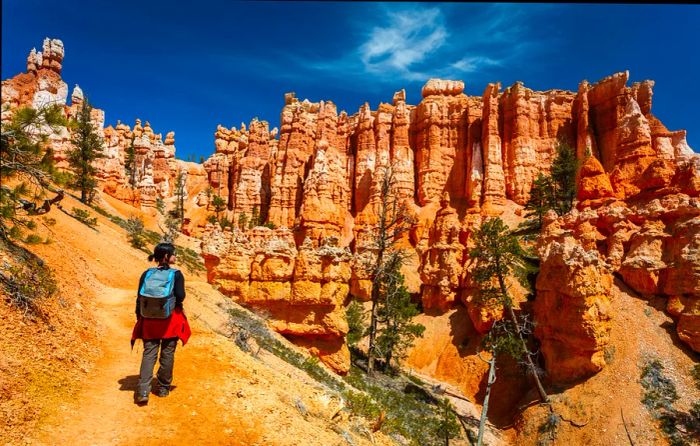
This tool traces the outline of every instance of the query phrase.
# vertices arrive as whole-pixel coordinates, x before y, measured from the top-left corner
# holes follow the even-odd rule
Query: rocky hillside
[[[642,361],[656,347],[684,377],[700,351],[700,157],[686,144],[685,131],[670,131],[651,113],[654,81],[628,83],[630,74],[624,71],[591,84],[584,80],[575,91],[532,91],[519,82],[504,89],[498,84],[487,85],[482,96],[466,96],[462,81],[431,79],[425,84],[419,104],[410,105],[403,89],[373,111],[367,103],[352,115],[338,110],[331,101],[310,102],[286,93],[278,129],[258,120],[229,129],[219,126],[214,133],[214,153],[201,165],[175,160],[174,134],[156,135],[148,123],[103,128],[108,157],[98,161],[103,192],[154,215],[157,200],[170,198],[177,175],[186,172],[187,212],[183,231],[199,238],[209,282],[236,301],[265,314],[274,330],[315,354],[340,375],[350,370],[345,307],[351,298],[368,301],[372,283],[361,264],[373,255],[370,238],[376,226],[383,169],[390,165],[396,178],[395,193],[416,221],[400,243],[412,255],[403,270],[411,293],[421,304],[426,332],[410,353],[406,365],[459,388],[472,402],[483,399],[486,365],[476,357],[476,349],[485,332],[503,315],[482,307],[475,298],[469,254],[476,228],[489,217],[499,216],[513,227],[524,220],[523,209],[538,173],[548,173],[560,143],[573,147],[580,164],[574,210],[565,215],[547,214],[537,244],[540,266],[534,301],[520,296],[517,307],[533,315],[547,386],[578,404],[600,405],[600,394],[583,392],[577,385],[591,382],[597,391],[616,384],[616,378],[637,383],[639,367],[620,368],[618,361]],[[64,53],[61,41],[46,39],[42,53],[30,52],[26,72],[2,83],[3,121],[19,106],[67,101],[67,88],[60,76]],[[530,400],[528,388],[513,363],[496,392],[495,410],[506,427]],[[613,434],[603,434],[604,420],[590,416],[580,428],[588,444],[619,444],[622,425],[616,424]],[[233,222],[258,220],[234,229],[210,222],[215,196],[222,197],[226,208],[218,213]],[[621,409],[636,411],[637,429],[645,423],[638,395],[628,394]],[[665,331],[634,322],[625,311],[646,314],[646,306],[654,320],[664,324]],[[58,165],[64,167],[68,130],[51,142]],[[131,185],[124,168],[126,150],[134,144],[137,170]],[[73,115],[83,95],[76,87],[65,114]],[[698,393],[680,377],[689,393],[685,406]],[[94,110],[96,126],[103,127],[104,113]],[[518,435],[529,436],[527,419],[518,428]],[[625,340],[624,330],[640,343],[630,347]],[[653,439],[653,434],[639,429],[634,433]],[[617,366],[618,378],[605,371]]]

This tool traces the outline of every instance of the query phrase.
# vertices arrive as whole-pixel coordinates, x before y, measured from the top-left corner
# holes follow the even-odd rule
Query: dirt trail
[[[142,343],[138,340],[132,352],[129,340],[135,320],[133,312],[136,286],[140,274],[148,265],[144,253],[129,246],[122,229],[99,214],[97,230],[91,230],[64,213],[58,212],[52,225],[43,230],[42,236],[50,236],[53,242],[32,247],[52,269],[61,287],[50,307],[51,321],[60,329],[46,332],[32,342],[34,349],[23,357],[17,356],[16,362],[33,360],[32,367],[51,365],[62,381],[38,374],[29,384],[25,400],[15,396],[15,407],[27,406],[23,401],[34,401],[38,414],[21,442],[16,435],[4,439],[0,428],[0,444],[61,445],[188,445],[313,446],[368,445],[372,443],[366,434],[366,420],[345,416],[334,418],[340,407],[339,397],[297,369],[266,351],[255,357],[242,351],[228,338],[222,335],[228,317],[224,308],[233,304],[209,285],[203,276],[185,271],[187,296],[184,305],[193,333],[187,345],[178,344],[175,356],[173,390],[166,399],[151,395],[148,406],[136,406],[133,399],[142,352]],[[22,329],[11,333],[7,345],[25,345],[18,339],[37,335],[35,325],[16,323]],[[380,434],[374,434],[375,445],[393,443]],[[66,198],[68,204],[83,207],[71,198]],[[64,378],[72,370],[77,370],[74,377]],[[81,367],[67,367],[77,360]],[[64,324],[63,317],[70,317],[69,325]],[[70,345],[65,339],[76,340]]]
[[[222,355],[215,352],[221,347],[213,334],[198,331],[187,346],[177,345],[173,392],[166,399],[151,395],[149,404],[141,408],[132,402],[143,348],[140,341],[130,350],[129,338],[134,321],[131,312],[124,309],[133,306],[133,290],[104,287],[96,309],[104,343],[100,346],[102,354],[75,401],[62,405],[59,410],[43,423],[38,440],[38,444],[64,444],[69,441],[75,445],[172,444],[253,444],[260,436],[259,428],[238,418],[220,404],[221,390],[227,387],[225,381],[232,367],[224,361]]]

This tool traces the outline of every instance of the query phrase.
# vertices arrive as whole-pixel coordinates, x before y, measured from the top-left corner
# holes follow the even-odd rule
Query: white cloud
[[[460,79],[472,82],[492,79],[499,70],[520,66],[525,54],[530,58],[543,47],[533,35],[532,24],[538,22],[537,13],[544,8],[507,4],[475,5],[447,4],[425,6],[420,4],[401,5],[389,3],[370,7],[361,15],[347,20],[356,30],[345,34],[351,41],[341,39],[335,57],[304,56],[299,52],[280,52],[277,59],[265,59],[272,65],[285,61],[285,69],[262,70],[265,74],[305,81],[323,76],[327,79],[343,82],[350,80],[366,83],[367,87],[380,89],[383,84],[399,81],[423,82],[432,77]]]
[[[481,68],[485,66],[498,66],[502,65],[502,61],[491,59],[493,58],[482,56],[476,56],[472,57],[465,57],[449,65],[455,69],[462,72],[469,73],[474,72]]]
[[[375,27],[369,35],[369,39],[358,48],[358,53],[366,71],[372,73],[379,73],[396,72],[410,77],[412,73],[412,67],[421,62],[444,46],[449,36],[448,32],[443,23],[442,13],[437,7],[423,10],[392,12],[388,14],[388,24],[382,27]]]

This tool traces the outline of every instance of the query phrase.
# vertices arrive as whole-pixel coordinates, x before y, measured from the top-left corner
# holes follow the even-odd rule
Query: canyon
[[[670,131],[651,113],[654,81],[629,82],[629,72],[619,72],[592,84],[583,80],[576,91],[533,91],[519,82],[509,87],[489,83],[481,96],[467,96],[463,81],[431,79],[423,86],[421,101],[412,106],[403,89],[373,111],[368,103],[350,115],[329,100],[314,102],[285,93],[278,129],[257,118],[239,128],[216,127],[213,153],[202,165],[175,159],[175,133],[155,133],[148,121],[104,127],[104,111],[93,109],[93,122],[105,141],[105,157],[95,161],[102,191],[121,201],[155,215],[157,200],[172,197],[177,176],[183,174],[187,196],[184,232],[199,238],[209,281],[228,297],[264,315],[273,329],[312,352],[337,373],[346,374],[350,366],[345,308],[350,299],[370,300],[371,278],[363,264],[374,257],[373,237],[380,207],[382,178],[390,170],[394,178],[392,193],[415,221],[399,245],[411,255],[403,270],[408,288],[427,316],[443,322],[429,325],[426,336],[447,344],[452,320],[442,316],[464,309],[466,316],[454,320],[468,327],[470,348],[465,354],[417,343],[405,364],[456,385],[472,399],[478,394],[487,367],[475,359],[474,345],[503,314],[480,306],[474,299],[469,253],[475,229],[486,219],[499,216],[513,227],[524,220],[524,208],[537,173],[547,173],[561,143],[572,146],[580,163],[576,208],[566,215],[547,214],[536,248],[541,260],[534,301],[517,291],[517,310],[531,313],[547,376],[550,383],[569,383],[592,376],[604,369],[615,318],[612,286],[617,277],[642,299],[662,298],[675,323],[675,335],[694,352],[700,351],[700,157],[687,144],[685,130]],[[27,59],[27,71],[2,82],[2,119],[7,121],[18,107],[59,103],[70,118],[85,98],[77,85],[67,105],[68,87],[61,77],[64,50],[61,41],[46,39],[41,52],[32,50]],[[258,216],[252,227],[232,228],[209,222],[215,194],[227,203],[222,215],[232,222]],[[70,133],[67,127],[50,141],[56,166],[66,170]],[[125,172],[126,151],[134,147],[136,167],[132,179]],[[474,378],[455,375],[466,366]]]

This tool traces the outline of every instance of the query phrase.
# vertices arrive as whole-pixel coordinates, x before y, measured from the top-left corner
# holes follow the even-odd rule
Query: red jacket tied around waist
[[[179,338],[185,346],[191,334],[191,330],[182,306],[185,296],[184,277],[178,269],[175,274],[174,292],[176,299],[176,305],[171,316],[165,319],[154,319],[141,317],[139,308],[140,304],[137,291],[136,308],[137,321],[133,329],[131,341],[132,348],[136,339],[156,339]],[[144,272],[140,278],[138,290],[142,287],[146,272]],[[169,269],[169,265],[162,265],[158,268]]]

